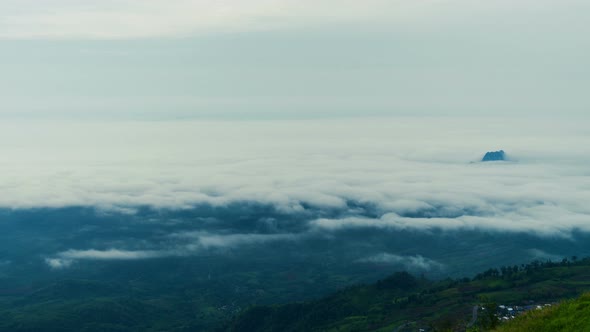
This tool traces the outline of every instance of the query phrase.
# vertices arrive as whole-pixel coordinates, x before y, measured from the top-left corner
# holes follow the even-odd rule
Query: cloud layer
[[[362,263],[385,264],[397,265],[401,265],[405,269],[412,272],[421,271],[429,271],[435,269],[442,269],[444,266],[436,261],[426,258],[420,255],[410,256],[403,256],[394,254],[386,253],[381,253],[372,256],[357,260],[357,262]]]
[[[287,213],[303,213],[309,208],[331,211],[330,215],[315,221],[312,226],[325,230],[365,227],[400,229],[481,229],[566,235],[573,230],[588,231],[590,179],[587,169],[590,141],[586,128],[573,122],[558,120],[518,121],[506,122],[481,119],[391,118],[371,120],[347,120],[232,122],[102,123],[95,124],[73,123],[2,124],[1,141],[11,143],[3,147],[0,207],[12,208],[84,206],[131,211],[140,206],[177,209],[190,208],[198,204],[225,206],[234,202],[249,202],[270,206]],[[477,163],[484,152],[502,148],[518,161],[502,163]],[[203,241],[213,246],[222,243],[213,237]],[[224,242],[257,240],[223,238]]]
[[[275,0],[225,1],[183,0],[173,2],[158,0],[81,1],[51,0],[41,2],[7,0],[0,7],[2,21],[0,38],[125,38],[175,36],[182,36],[210,32],[237,32],[278,28],[286,26],[301,26],[312,24],[366,20],[382,15],[384,8],[391,8],[386,1],[372,0],[361,3],[353,1],[335,1],[331,0],[313,1]],[[416,6],[399,3],[396,9],[405,10]]]
[[[102,250],[88,249],[90,250],[77,250],[71,249],[66,251],[58,253],[55,257],[45,259],[45,261],[52,269],[61,269],[69,267],[75,262],[79,260],[135,260],[162,257],[166,255],[164,252],[152,251],[134,251],[114,249]]]
[[[81,1],[53,0],[38,1],[28,0],[4,0],[0,6],[0,38],[18,39],[23,38],[94,38],[105,39],[180,36],[216,32],[237,32],[283,28],[300,28],[311,25],[327,25],[335,23],[366,23],[373,21],[372,25],[400,25],[404,28],[417,28],[422,29],[443,24],[451,25],[464,24],[480,27],[481,22],[495,22],[499,17],[504,18],[502,26],[516,24],[524,20],[537,24],[551,18],[557,21],[563,20],[565,11],[570,22],[575,22],[583,16],[575,14],[585,8],[586,2],[577,0],[558,2],[549,0],[512,2],[503,0],[489,3],[460,0],[386,1],[382,0],[354,1],[316,0],[275,0],[225,1],[181,0],[172,2],[161,0],[142,1],[138,0]]]
[[[181,257],[209,253],[214,250],[220,250],[238,248],[246,246],[261,245],[279,241],[292,241],[297,240],[301,236],[293,234],[241,234],[237,233],[227,234],[216,234],[203,231],[186,231],[167,235],[167,237],[173,240],[171,244],[167,244],[167,246],[157,245],[158,249],[152,250],[128,250],[111,248],[106,250],[88,249],[83,250],[75,249],[71,249],[57,253],[49,257],[45,258],[45,263],[53,269],[62,269],[70,267],[74,263],[80,261],[109,261],[132,260],[139,260],[168,257]],[[151,242],[152,239],[145,238],[144,242]]]

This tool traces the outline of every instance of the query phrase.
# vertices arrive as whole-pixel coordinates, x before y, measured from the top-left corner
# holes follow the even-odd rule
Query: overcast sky
[[[27,120],[51,118],[82,119],[172,119],[185,118],[266,119],[383,115],[418,115],[585,116],[590,103],[586,89],[590,82],[589,2],[581,0],[491,1],[457,0],[369,0],[365,1],[307,0],[236,0],[216,1],[194,0],[2,0],[0,6],[0,116]]]

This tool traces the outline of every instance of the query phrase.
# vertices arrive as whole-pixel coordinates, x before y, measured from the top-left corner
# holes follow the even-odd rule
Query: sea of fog
[[[512,119],[433,117],[403,117],[300,120],[222,121],[189,120],[140,122],[127,121],[77,122],[54,121],[36,122],[3,122],[0,126],[0,205],[2,234],[0,276],[13,280],[40,270],[45,275],[84,271],[86,266],[95,273],[112,262],[148,262],[164,258],[193,259],[203,278],[211,278],[211,259],[227,260],[224,265],[253,263],[242,269],[283,273],[296,266],[309,275],[332,274],[355,276],[344,283],[374,278],[401,269],[436,275],[467,275],[492,265],[525,263],[533,259],[559,259],[566,255],[590,255],[587,239],[590,229],[590,130],[582,121],[558,119]],[[485,151],[505,150],[510,161],[480,163]]]

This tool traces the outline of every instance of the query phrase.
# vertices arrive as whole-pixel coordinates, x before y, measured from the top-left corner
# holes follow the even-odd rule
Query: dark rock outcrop
[[[506,160],[506,155],[504,151],[502,150],[498,151],[496,151],[488,152],[486,153],[482,160],[482,162],[493,161],[502,161]]]

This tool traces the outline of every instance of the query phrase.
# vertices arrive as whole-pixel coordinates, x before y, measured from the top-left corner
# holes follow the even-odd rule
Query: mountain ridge
[[[315,301],[269,306],[254,306],[235,318],[223,331],[242,331],[263,332],[286,331],[416,331],[422,329],[426,331],[488,331],[495,327],[492,319],[485,319],[485,315],[474,314],[473,308],[501,304],[512,306],[532,307],[537,303],[553,303],[576,296],[590,289],[590,258],[579,260],[573,257],[559,262],[546,262],[536,261],[518,266],[506,266],[488,269],[472,278],[452,279],[432,281],[403,272],[399,272],[374,284],[353,286]]]

